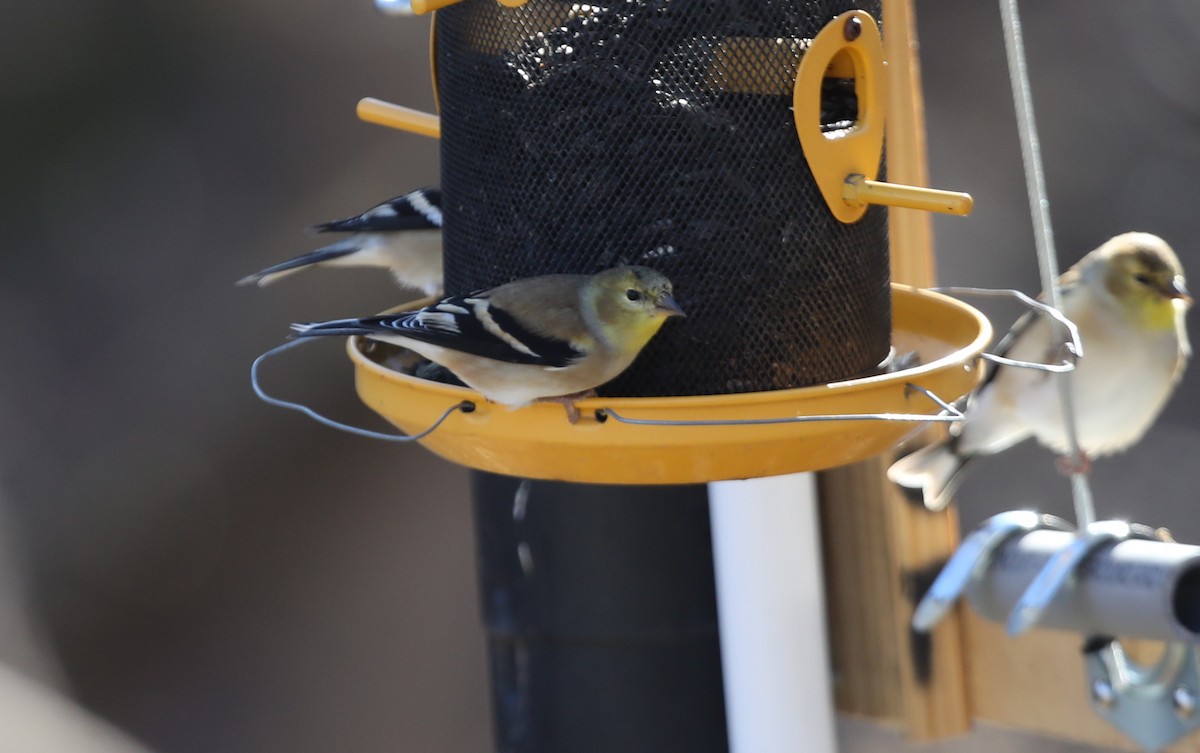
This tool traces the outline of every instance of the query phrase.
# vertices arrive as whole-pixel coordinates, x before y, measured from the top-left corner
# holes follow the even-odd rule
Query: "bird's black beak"
[[[1191,306],[1193,302],[1193,298],[1189,293],[1181,276],[1177,276],[1172,279],[1170,284],[1164,293],[1168,298],[1178,299],[1184,302],[1187,306]]]
[[[685,313],[681,307],[670,294],[665,294],[657,301],[656,309],[669,317],[674,316],[686,317]]]

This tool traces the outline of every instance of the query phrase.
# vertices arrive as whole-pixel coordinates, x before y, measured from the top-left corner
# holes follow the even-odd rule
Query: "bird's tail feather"
[[[929,510],[936,511],[944,509],[962,481],[964,469],[970,458],[959,455],[948,441],[926,446],[898,460],[889,467],[887,475],[892,482],[904,488],[921,491],[924,505]]]
[[[327,246],[276,264],[244,277],[237,281],[237,285],[245,285],[256,284],[260,286],[265,286],[288,274],[295,272],[312,265],[327,262],[345,257],[360,251],[361,247],[358,243],[347,240]]]

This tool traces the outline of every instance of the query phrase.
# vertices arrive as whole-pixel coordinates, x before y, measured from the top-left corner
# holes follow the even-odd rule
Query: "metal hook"
[[[1037,624],[1043,613],[1064,585],[1086,558],[1098,548],[1111,542],[1132,538],[1155,539],[1153,530],[1145,526],[1131,524],[1121,521],[1097,521],[1079,531],[1073,542],[1049,560],[1029,585],[1014,608],[1006,625],[1007,634],[1015,637]]]
[[[1072,526],[1060,518],[1031,511],[1008,511],[992,516],[962,541],[913,612],[912,628],[920,632],[929,632],[953,605],[971,582],[986,571],[995,552],[1013,536],[1039,529],[1071,530]]]
[[[411,442],[424,438],[436,429],[454,412],[470,413],[474,411],[476,406],[470,401],[462,401],[447,408],[431,426],[416,434],[406,435],[383,433],[348,425],[322,415],[305,405],[273,397],[265,393],[259,384],[259,369],[262,362],[282,352],[309,341],[301,339],[284,343],[262,354],[255,359],[251,367],[251,380],[252,388],[257,397],[267,403],[275,406],[298,411],[324,425],[363,437],[401,443]]]

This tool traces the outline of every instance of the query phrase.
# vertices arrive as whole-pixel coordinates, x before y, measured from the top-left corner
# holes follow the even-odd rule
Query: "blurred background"
[[[421,450],[351,437],[256,401],[248,385],[252,358],[281,340],[289,322],[375,312],[405,299],[382,272],[350,270],[304,273],[265,289],[237,288],[232,282],[249,272],[319,245],[303,229],[439,179],[436,142],[357,121],[354,102],[369,95],[431,111],[426,20],[381,17],[367,0],[246,0],[236,3],[67,0],[10,7],[0,28],[0,212],[5,230],[0,293],[5,367],[0,396],[0,664],[36,682],[27,692],[6,668],[0,686],[0,726],[43,742],[0,750],[126,750],[139,743],[160,752],[483,751],[491,749],[483,635],[477,611],[466,473]],[[1187,185],[1200,170],[1200,6],[1188,0],[1124,3],[1055,0],[1022,8],[1058,250],[1064,268],[1111,235],[1133,229],[1157,232],[1174,245],[1187,268],[1200,277],[1200,216]],[[974,215],[934,220],[941,282],[1037,291],[1039,286],[997,8],[987,3],[917,2],[933,186],[973,193]],[[1180,541],[1200,543],[1200,523],[1187,496],[1200,483],[1200,370],[1192,368],[1161,421],[1138,447],[1095,467],[1100,513],[1170,527]],[[1070,515],[1068,487],[1036,446],[978,463],[959,499],[965,526],[1002,509],[1029,506]],[[266,368],[266,387],[359,423],[379,426],[354,398],[349,362],[332,342],[283,357]],[[913,750],[1083,750],[986,728],[969,738]],[[845,750],[905,750],[891,732],[846,720]],[[998,307],[995,324],[1002,329],[1017,312]],[[67,725],[70,709],[65,696],[88,712]]]

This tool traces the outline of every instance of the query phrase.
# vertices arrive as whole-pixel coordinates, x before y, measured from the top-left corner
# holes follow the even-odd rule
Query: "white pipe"
[[[708,484],[728,733],[731,753],[834,753],[836,742],[814,475],[810,473]]]

